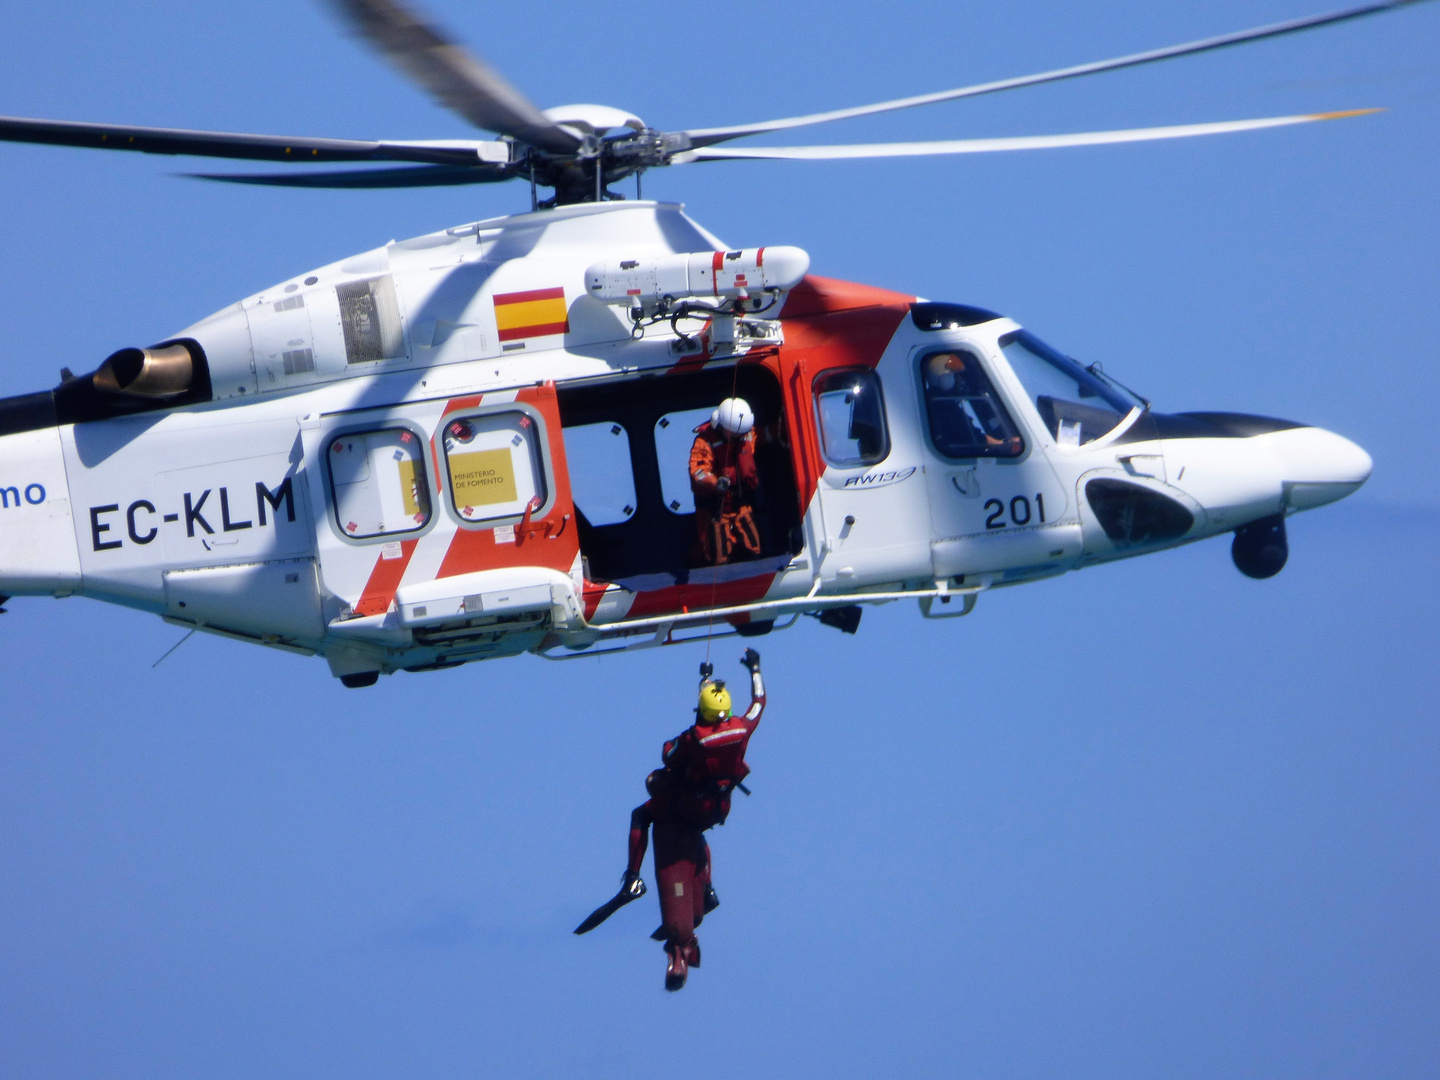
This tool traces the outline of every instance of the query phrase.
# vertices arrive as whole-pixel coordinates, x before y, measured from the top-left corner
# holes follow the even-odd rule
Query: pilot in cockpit
[[[941,352],[927,358],[922,369],[932,438],[937,448],[948,457],[994,456],[1005,457],[1017,455],[1023,450],[1022,441],[997,403],[988,380],[975,359],[959,352]]]

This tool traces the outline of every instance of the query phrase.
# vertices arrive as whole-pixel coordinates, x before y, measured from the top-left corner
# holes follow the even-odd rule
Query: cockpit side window
[[[965,350],[951,349],[924,354],[919,362],[931,443],[946,458],[1015,457],[1024,452],[1023,440],[976,356]]]
[[[1060,446],[1078,446],[1098,439],[1110,432],[1135,408],[1144,406],[1144,402],[1100,375],[1061,353],[1025,330],[1008,333],[1000,338],[1000,346],[1013,371],[1034,402],[1041,418]]]
[[[832,465],[843,469],[877,464],[889,455],[890,445],[879,376],[869,367],[823,372],[814,382],[815,401],[824,457]]]

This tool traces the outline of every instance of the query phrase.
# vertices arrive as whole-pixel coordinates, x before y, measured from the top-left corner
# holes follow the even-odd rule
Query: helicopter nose
[[[1360,488],[1370,475],[1373,465],[1370,455],[1357,444],[1331,431],[1314,427],[1304,427],[1271,433],[1266,439],[1279,462],[1286,506],[1292,510],[1306,510],[1332,503],[1353,493]]]

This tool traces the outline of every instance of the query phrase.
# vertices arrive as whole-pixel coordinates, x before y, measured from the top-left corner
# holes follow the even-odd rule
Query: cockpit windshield
[[[1022,330],[1004,334],[999,342],[1004,355],[1058,444],[1065,446],[1078,446],[1100,438],[1114,429],[1134,408],[1148,408],[1148,403],[1104,375],[1097,366],[1087,368],[1048,345],[1027,331]]]

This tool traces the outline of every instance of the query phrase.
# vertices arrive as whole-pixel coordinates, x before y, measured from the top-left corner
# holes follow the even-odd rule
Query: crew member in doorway
[[[621,907],[646,893],[640,873],[649,835],[653,831],[655,872],[660,894],[662,925],[652,936],[663,942],[667,957],[665,988],[674,992],[684,987],[690,967],[700,967],[700,948],[694,930],[720,903],[711,883],[711,854],[703,832],[726,821],[733,792],[750,772],[744,758],[748,742],[762,716],[765,698],[758,651],[747,648],[740,661],[750,673],[752,700],[744,714],[734,716],[730,694],[722,680],[713,679],[713,666],[703,663],[695,725],[663,745],[663,766],[646,777],[648,800],[632,812],[629,839],[629,860],[619,893],[589,916],[574,932],[580,935],[593,929]]]
[[[729,561],[737,548],[752,557],[760,555],[761,546],[754,510],[760,486],[754,458],[755,436],[753,410],[743,398],[733,397],[723,400],[707,422],[696,428],[689,460],[689,473],[696,508],[697,548],[695,561],[703,565],[720,565]]]

